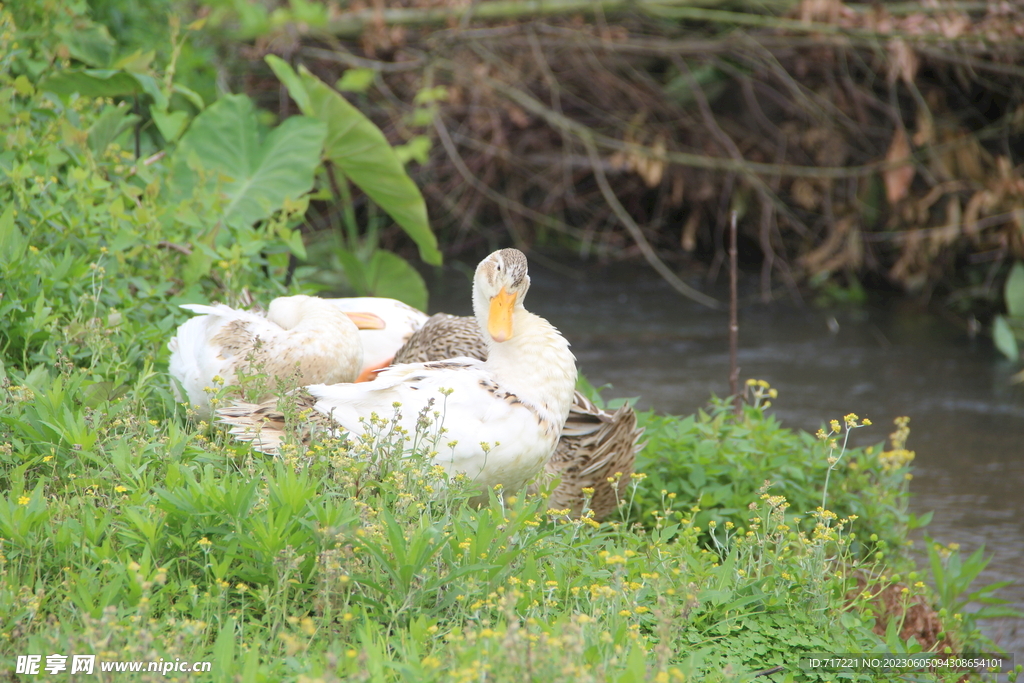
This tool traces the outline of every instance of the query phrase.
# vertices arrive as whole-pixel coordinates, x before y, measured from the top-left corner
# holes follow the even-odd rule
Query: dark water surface
[[[814,431],[828,421],[852,412],[875,423],[854,433],[853,445],[867,445],[886,440],[898,415],[911,417],[908,447],[916,452],[911,508],[917,514],[935,511],[926,533],[942,543],[958,543],[966,554],[983,545],[994,557],[980,581],[986,583],[1014,578],[1018,582],[1000,594],[1024,610],[1024,386],[1008,383],[1014,370],[983,337],[973,340],[947,322],[898,301],[883,306],[831,311],[783,303],[743,305],[740,314],[740,378],[766,379],[780,392],[772,410],[786,426]],[[638,407],[671,414],[690,414],[706,404],[710,395],[728,395],[727,314],[706,309],[678,296],[656,276],[641,268],[597,268],[581,272],[582,278],[553,273],[531,263],[532,286],[525,305],[550,320],[571,342],[581,371],[596,385],[612,384],[605,397],[640,396]],[[431,310],[470,314],[469,281],[463,274],[455,273],[432,285]],[[1018,619],[986,623],[986,632],[1024,661],[1024,623]]]

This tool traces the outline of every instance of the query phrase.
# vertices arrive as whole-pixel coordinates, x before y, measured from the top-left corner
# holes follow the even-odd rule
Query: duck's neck
[[[315,305],[307,303],[300,307],[296,306],[285,310],[272,310],[268,315],[268,320],[277,324],[283,329],[300,332],[312,329],[348,329],[350,321],[345,314],[335,307],[329,304]]]
[[[520,400],[532,404],[561,426],[567,416],[572,403],[577,377],[575,360],[568,343],[547,320],[517,306],[513,320],[513,336],[505,342],[496,342],[483,330],[489,349],[487,365],[503,388],[517,395]]]

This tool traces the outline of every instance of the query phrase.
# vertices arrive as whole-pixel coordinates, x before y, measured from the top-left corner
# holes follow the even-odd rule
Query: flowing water
[[[908,447],[916,452],[911,508],[918,515],[934,510],[934,518],[924,533],[943,543],[958,543],[966,554],[982,546],[994,557],[979,582],[1018,581],[999,594],[1024,611],[1024,385],[1011,386],[1009,379],[1014,370],[983,336],[973,340],[949,323],[898,300],[885,305],[833,311],[787,304],[748,303],[740,307],[740,377],[768,380],[780,393],[772,409],[785,426],[815,431],[826,422],[852,412],[871,419],[875,426],[854,431],[853,445],[871,445],[887,439],[897,416],[911,417]],[[711,311],[682,298],[648,270],[634,267],[592,268],[571,275],[554,273],[533,263],[527,308],[551,320],[571,342],[581,370],[595,386],[611,384],[604,397],[639,396],[638,407],[685,416],[705,405],[712,394],[727,396],[729,363],[726,313]],[[461,273],[450,273],[432,284],[431,310],[470,315],[469,279]],[[984,623],[986,633],[1024,660],[1024,620],[1006,619]]]

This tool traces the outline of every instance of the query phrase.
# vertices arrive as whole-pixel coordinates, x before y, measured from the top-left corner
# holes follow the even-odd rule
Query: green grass
[[[880,607],[875,596],[890,586],[903,587],[902,601],[941,605],[952,647],[983,645],[972,617],[958,614],[984,559],[933,550],[934,596],[906,556],[908,458],[905,444],[857,450],[781,427],[765,408],[765,392],[737,418],[719,402],[693,417],[641,416],[649,440],[619,518],[603,524],[547,512],[544,499],[506,495],[479,509],[466,505],[472,490],[429,465],[434,415],[424,414],[419,435],[399,434],[385,415],[376,418],[368,436],[352,444],[325,440],[272,459],[233,442],[220,429],[192,420],[171,395],[165,343],[186,315],[176,307],[181,301],[230,300],[246,287],[262,302],[284,291],[290,236],[280,215],[250,229],[220,224],[221,196],[205,185],[184,196],[167,191],[168,165],[160,158],[143,165],[126,152],[134,143],[116,102],[90,98],[57,98],[34,88],[48,64],[49,40],[20,33],[6,13],[0,39],[0,134],[6,143],[0,163],[0,480],[0,676],[10,679],[17,654],[96,654],[100,660],[211,661],[209,674],[177,674],[177,680],[560,681],[751,680],[752,672],[783,665],[773,681],[829,681],[837,674],[796,668],[799,654],[817,652],[913,652],[921,645],[900,638],[898,614]],[[851,680],[895,680],[896,675],[859,672]],[[957,680],[957,674],[919,674],[919,679]],[[124,673],[99,673],[96,680],[123,680]],[[884,618],[891,626],[879,636],[871,629]],[[153,672],[132,680],[175,680]]]

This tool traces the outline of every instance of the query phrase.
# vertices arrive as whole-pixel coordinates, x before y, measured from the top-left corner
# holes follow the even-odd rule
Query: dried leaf
[[[822,22],[832,24],[837,23],[843,8],[843,3],[839,0],[802,0],[799,7],[799,16],[801,21],[806,22]]]
[[[685,196],[685,182],[683,174],[678,171],[672,175],[670,198],[670,205],[674,207],[682,206]]]
[[[812,277],[826,270],[833,270],[836,263],[836,255],[842,253],[847,243],[847,237],[854,225],[854,217],[846,216],[833,223],[829,234],[825,241],[813,250],[800,257],[799,262]],[[845,263],[845,259],[840,259],[839,264]]]
[[[918,110],[917,115],[917,130],[912,138],[914,145],[919,147],[928,144],[932,144],[935,140],[935,132],[933,119],[930,112],[923,108]]]
[[[897,77],[909,85],[914,83],[920,63],[915,51],[901,39],[893,39],[889,44],[890,60],[888,78],[890,83],[894,83]]]
[[[790,191],[791,197],[797,205],[806,210],[813,210],[818,206],[819,197],[811,180],[804,178],[797,178],[792,184]]]
[[[696,237],[701,221],[701,211],[698,209],[693,209],[683,227],[681,238],[681,248],[688,253],[692,253],[696,247]]]
[[[523,109],[516,105],[506,105],[506,111],[509,117],[510,121],[520,129],[527,128],[530,124],[530,119]]]
[[[985,150],[974,136],[965,131],[955,151],[958,177],[966,177],[983,184],[988,178],[984,167],[992,161],[991,155]]]
[[[894,133],[894,137],[886,156],[886,161],[891,163],[902,162],[908,163],[890,168],[883,172],[887,198],[891,205],[903,199],[907,195],[915,174],[915,167],[909,162],[911,150],[903,127],[898,127]]]
[[[655,187],[659,185],[663,176],[666,166],[663,156],[666,150],[666,146],[664,140],[659,137],[652,146],[652,151],[658,156],[655,158],[647,158],[646,168],[642,171],[638,170],[647,187]]]

